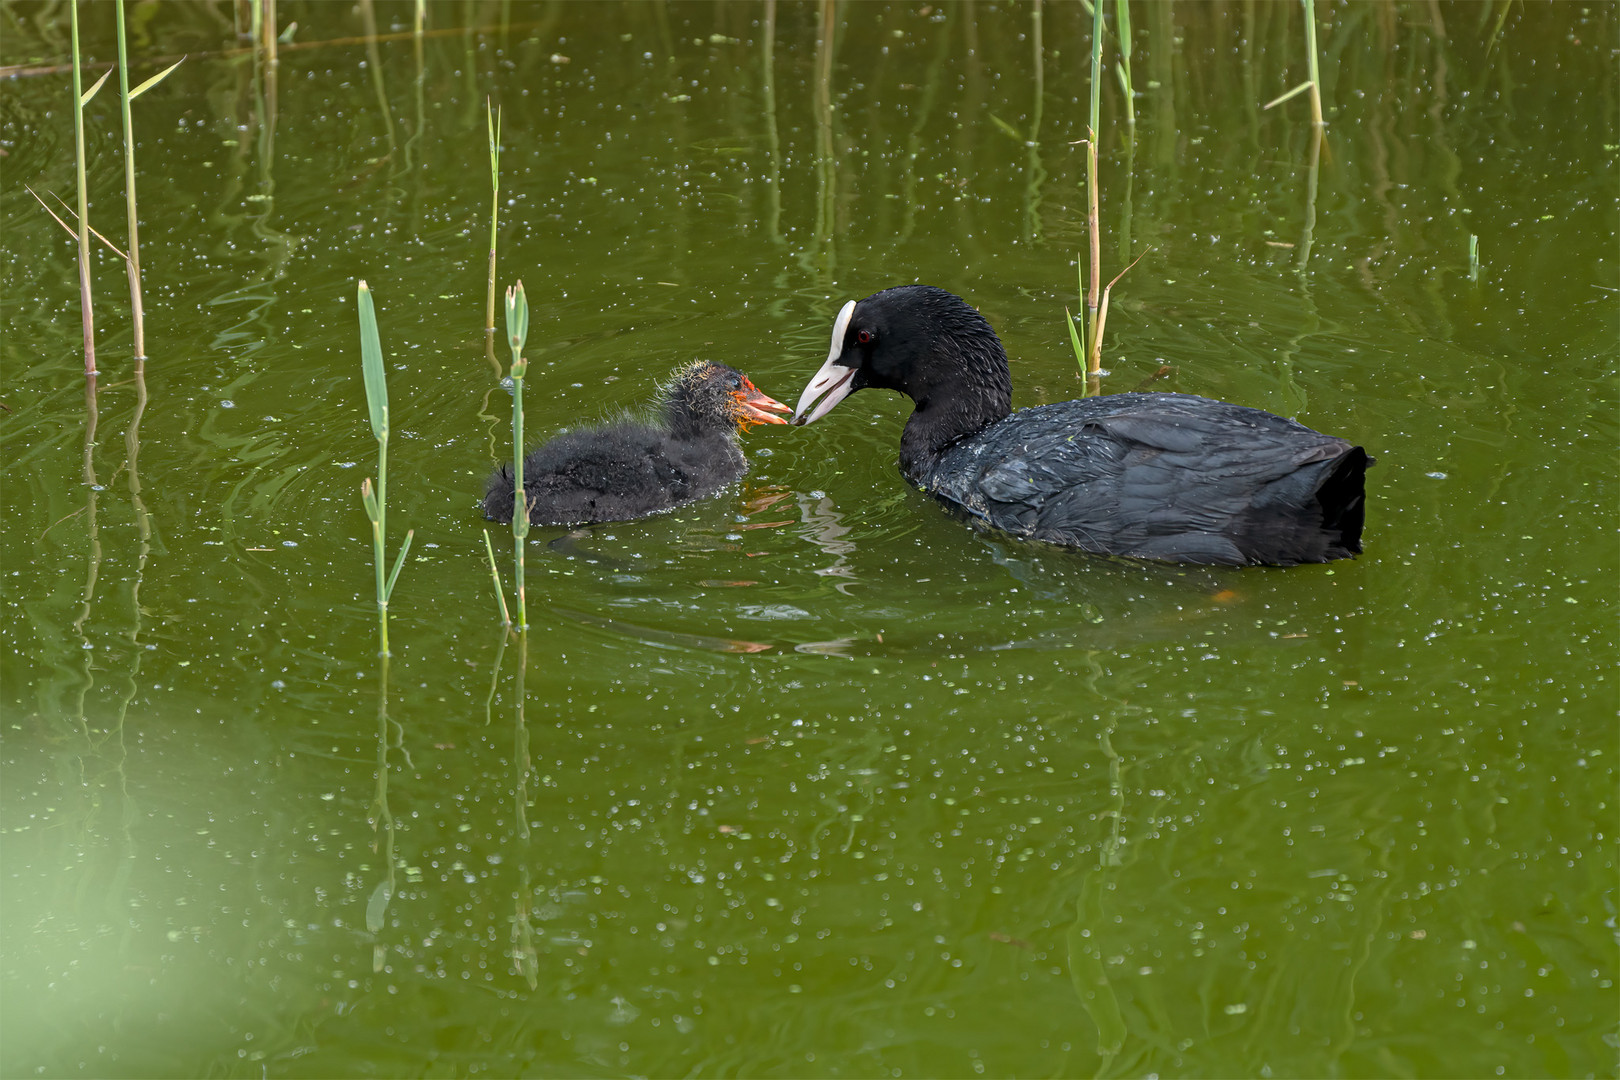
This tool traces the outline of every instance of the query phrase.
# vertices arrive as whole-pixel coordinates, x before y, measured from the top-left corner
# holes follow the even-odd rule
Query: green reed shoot
[[[516,286],[506,289],[505,304],[508,341],[512,354],[511,376],[513,383],[513,464],[514,498],[512,522],[514,540],[516,593],[518,610],[518,629],[526,631],[528,625],[526,617],[525,550],[529,521],[523,474],[524,442],[522,396],[527,363],[522,354],[528,330],[529,312],[523,286],[520,280]]]
[[[1468,277],[1471,282],[1478,282],[1480,274],[1480,268],[1478,236],[1474,234],[1469,234],[1469,268]]]
[[[371,425],[379,446],[377,482],[374,489],[369,477],[362,483],[362,500],[372,525],[377,602],[379,615],[380,655],[389,657],[387,615],[388,602],[412,541],[414,529],[407,532],[391,572],[384,578],[387,459],[389,421],[386,376],[373,300],[366,282],[362,280],[357,287],[363,372]]]
[[[486,106],[492,188],[491,223],[488,263],[488,278],[485,331],[492,336],[495,324],[498,212],[499,202],[500,114],[487,99]],[[510,297],[507,305],[510,312]]]

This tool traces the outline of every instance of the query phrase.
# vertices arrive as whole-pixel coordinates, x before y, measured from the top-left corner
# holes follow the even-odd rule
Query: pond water
[[[1146,254],[1113,291],[1103,392],[1155,385],[1270,409],[1363,444],[1375,456],[1363,557],[1291,570],[1182,568],[1093,558],[969,529],[903,483],[894,465],[908,402],[862,393],[813,426],[750,431],[748,478],[707,503],[568,540],[537,528],[528,549],[531,630],[522,641],[501,630],[477,506],[485,475],[510,450],[509,403],[483,337],[490,199],[485,100],[502,108],[499,278],[531,298],[527,427],[533,437],[639,406],[678,363],[714,357],[790,403],[824,358],[832,317],[846,300],[919,279],[966,296],[1006,340],[1018,406],[1082,395],[1064,324],[1086,245],[1083,164],[1091,20],[1077,4],[436,4],[417,38],[410,5],[281,4],[296,29],[273,66],[236,43],[228,5],[133,5],[136,77],[188,58],[135,106],[148,354],[136,371],[122,263],[103,250],[94,263],[100,377],[86,394],[72,245],[23,187],[74,198],[66,12],[59,4],[3,6],[3,506],[0,1073],[20,1075],[1613,1075],[1616,1068],[1616,684],[1617,32],[1613,5],[1352,4],[1319,4],[1326,138],[1316,146],[1306,97],[1260,107],[1307,77],[1299,4],[1132,4],[1133,130],[1112,72],[1101,96],[1103,274]],[[391,661],[379,660],[368,522],[358,492],[376,462],[361,379],[355,281],[375,292],[392,393],[389,547],[415,529],[390,610]],[[106,89],[87,108],[92,221],[123,245],[118,98]],[[82,5],[87,56],[114,57],[111,5]],[[492,530],[508,588],[511,540]]]

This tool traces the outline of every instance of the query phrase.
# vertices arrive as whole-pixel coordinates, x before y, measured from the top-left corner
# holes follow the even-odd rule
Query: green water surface
[[[477,507],[485,475],[510,450],[509,403],[482,334],[490,206],[485,100],[502,107],[501,283],[523,279],[532,308],[527,428],[534,437],[640,406],[676,364],[714,357],[791,404],[822,359],[838,307],[887,285],[924,280],[966,296],[1005,338],[1020,407],[1083,394],[1064,324],[1086,243],[1083,162],[1091,19],[1078,4],[430,4],[420,38],[408,4],[280,3],[280,24],[299,24],[273,66],[236,42],[229,5],[131,4],[136,78],[188,57],[135,107],[148,354],[136,370],[122,263],[103,250],[94,262],[99,374],[87,394],[72,244],[23,187],[74,199],[65,5],[0,3],[0,364],[0,582],[0,1074],[8,1076],[1469,1076],[1616,1075],[1616,1027],[1617,296],[1617,16],[1614,4],[1318,3],[1326,138],[1317,145],[1306,97],[1260,107],[1307,77],[1298,3],[1131,4],[1134,130],[1113,70],[1103,91],[1101,236],[1105,278],[1147,253],[1113,291],[1103,392],[1154,385],[1263,407],[1364,444],[1374,456],[1363,557],[1291,570],[1182,568],[1093,558],[969,529],[902,482],[893,463],[908,402],[863,392],[811,427],[751,430],[749,477],[707,503],[574,538],[536,528],[527,555],[532,631],[521,641],[500,628]],[[378,659],[369,527],[358,491],[376,465],[361,379],[354,282],[376,294],[392,394],[389,541],[416,530],[391,606],[391,662]],[[92,223],[124,243],[117,79],[88,106]],[[114,57],[111,4],[80,5],[88,57]],[[511,536],[493,532],[508,587]]]

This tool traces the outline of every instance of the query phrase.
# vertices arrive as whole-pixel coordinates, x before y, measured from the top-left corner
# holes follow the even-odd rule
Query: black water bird
[[[932,286],[900,286],[845,305],[835,320],[829,357],[804,390],[792,422],[801,425],[818,420],[853,391],[875,386],[910,396],[915,406],[901,437],[899,470],[910,483],[972,517],[1014,535],[1099,553],[1182,563],[1286,566],[1358,555],[1364,519],[1364,472],[1372,460],[1361,447],[1260,410],[1180,393],[1122,393],[1011,411],[1011,381],[1005,350],[987,321],[961,298]]]
[[[747,472],[747,463],[738,443],[738,432],[758,423],[785,424],[787,420],[772,414],[792,410],[760,392],[745,375],[724,364],[699,360],[677,371],[659,393],[653,420],[625,419],[562,433],[524,456],[524,486],[530,524],[557,525],[629,520],[668,510],[712,495]],[[514,484],[511,464],[502,464],[488,480],[483,506],[486,519],[509,523],[513,518]]]

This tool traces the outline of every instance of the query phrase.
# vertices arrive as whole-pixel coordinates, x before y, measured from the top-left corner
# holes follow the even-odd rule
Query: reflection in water
[[[387,921],[387,909],[396,891],[395,822],[389,803],[390,751],[399,750],[406,768],[414,768],[408,749],[404,746],[404,727],[388,715],[390,657],[386,651],[379,655],[375,782],[368,820],[375,835],[371,848],[383,863],[383,876],[371,893],[366,906],[366,929],[373,939],[373,972],[384,970],[388,948],[382,937]]]
[[[838,162],[833,124],[832,91],[831,87],[836,31],[836,0],[820,0],[818,31],[816,42],[816,74],[813,87],[813,106],[815,117],[815,158],[817,182],[816,214],[811,245],[800,256],[801,264],[815,275],[824,288],[831,288],[836,279],[837,189]]]
[[[764,124],[769,155],[769,168],[765,232],[772,242],[779,245],[785,242],[781,232],[782,195],[781,190],[781,150],[777,119],[775,66],[776,24],[776,0],[765,0],[761,36],[761,64]]]
[[[1295,269],[1297,274],[1304,276],[1310,257],[1316,221],[1316,204],[1318,185],[1319,169],[1324,138],[1324,127],[1313,125],[1311,133],[1309,157],[1306,169],[1306,183],[1304,216]]]
[[[379,48],[377,26],[372,0],[358,0],[366,44],[369,73],[377,101],[377,113],[381,118],[388,147],[388,156],[391,160],[396,150],[395,128],[389,94],[386,87],[384,69]]]
[[[513,816],[515,835],[502,845],[503,850],[513,852],[518,864],[519,877],[512,920],[510,944],[514,973],[521,975],[531,990],[537,986],[539,966],[531,908],[532,888],[530,881],[530,824],[528,818],[530,797],[529,785],[534,772],[526,718],[529,630],[518,633],[518,654],[514,706],[513,748],[511,766],[513,774]]]
[[[621,636],[634,639],[658,647],[680,649],[696,649],[704,651],[724,653],[755,653],[772,649],[771,644],[666,630],[636,624],[626,621],[553,606],[551,610],[560,615],[584,624],[601,628]]]
[[[1111,716],[1105,729],[1098,734],[1100,747],[1108,762],[1108,808],[1100,815],[1106,824],[1097,866],[1084,874],[1079,895],[1074,904],[1075,919],[1067,934],[1070,977],[1080,1002],[1096,1028],[1096,1052],[1102,1060],[1095,1075],[1105,1075],[1113,1058],[1121,1052],[1128,1032],[1116,992],[1109,979],[1102,947],[1106,916],[1103,900],[1104,889],[1111,886],[1110,870],[1122,865],[1121,834],[1124,806],[1124,790],[1121,783],[1122,761],[1109,740],[1116,722]],[[1094,660],[1091,665],[1093,678],[1097,673]]]
[[[1042,42],[1042,0],[1036,0],[1031,8],[1032,69],[1033,75],[1031,114],[1027,136],[1023,139],[1026,149],[1024,203],[1024,240],[1029,243],[1039,241],[1041,234],[1041,203],[1042,187],[1047,176],[1040,153],[1040,131],[1044,105],[1045,83],[1044,77],[1045,63]]]
[[[799,494],[797,498],[804,527],[799,533],[833,558],[832,564],[812,571],[819,576],[843,578],[847,580],[834,582],[834,588],[848,596],[848,586],[854,582],[855,572],[847,559],[856,549],[854,542],[843,538],[851,529],[843,523],[843,515],[834,509],[833,499],[823,494]]]

